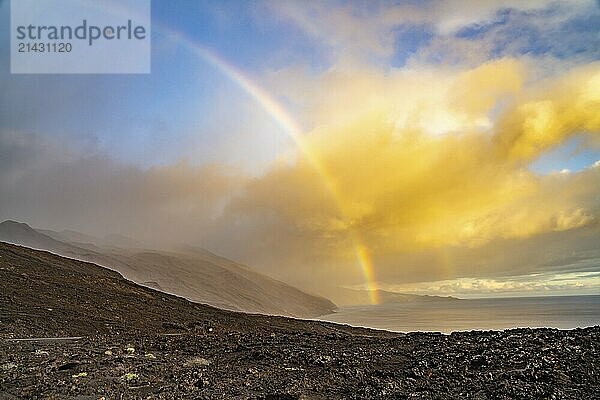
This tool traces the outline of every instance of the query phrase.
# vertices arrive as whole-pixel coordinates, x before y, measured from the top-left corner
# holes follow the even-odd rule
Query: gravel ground
[[[311,321],[228,312],[201,305],[135,285],[116,274],[95,265],[62,258],[51,254],[0,243],[0,399],[361,399],[378,398],[401,399],[600,399],[600,327],[564,331],[551,329],[520,329],[504,331],[463,332],[446,335],[431,333],[400,334]],[[41,339],[35,337],[77,336],[67,340]]]

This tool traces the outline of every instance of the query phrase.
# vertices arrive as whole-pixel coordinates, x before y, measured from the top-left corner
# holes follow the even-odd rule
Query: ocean
[[[564,329],[600,325],[600,295],[588,295],[586,296],[567,296],[475,299],[448,301],[392,303],[378,305],[343,307],[333,314],[321,317],[320,320],[342,323],[351,325],[403,332],[416,331],[434,331],[446,333],[468,330],[499,330],[520,327],[548,327]]]

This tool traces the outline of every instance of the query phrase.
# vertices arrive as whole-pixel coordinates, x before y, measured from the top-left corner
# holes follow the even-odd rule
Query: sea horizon
[[[574,329],[600,325],[600,295],[554,295],[548,296],[473,298],[443,301],[422,301],[373,305],[343,306],[333,313],[319,317],[318,320],[344,324],[359,327],[388,330],[394,332],[436,332],[449,333],[459,331],[486,330],[502,330],[518,328],[541,328]]]

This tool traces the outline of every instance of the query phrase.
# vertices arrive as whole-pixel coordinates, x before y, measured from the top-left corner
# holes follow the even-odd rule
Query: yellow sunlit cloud
[[[378,259],[390,254],[420,251],[447,245],[477,247],[497,238],[525,238],[548,232],[564,231],[589,225],[598,220],[594,203],[600,182],[598,171],[542,176],[528,170],[528,163],[571,136],[580,133],[596,134],[600,129],[598,64],[591,64],[544,81],[531,81],[526,64],[514,59],[500,59],[469,70],[395,71],[386,76],[361,68],[332,70],[310,83],[318,87],[319,97],[306,87],[305,108],[314,111],[310,116],[315,127],[305,138],[334,182],[342,202],[342,214],[332,205],[324,188],[308,162],[277,164],[265,176],[248,186],[245,193],[234,202],[236,210],[251,214],[266,210],[281,223],[294,226],[297,234],[289,239],[318,259],[344,260],[353,258],[352,234],[358,232],[371,253],[376,269]],[[298,75],[289,80],[299,85]]]

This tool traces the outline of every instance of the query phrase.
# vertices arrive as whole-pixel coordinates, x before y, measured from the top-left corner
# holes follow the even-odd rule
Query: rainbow
[[[336,185],[335,180],[320,160],[318,153],[306,140],[299,125],[284,107],[267,91],[251,79],[242,71],[210,49],[194,41],[183,33],[174,30],[153,20],[152,25],[154,30],[161,32],[167,38],[183,46],[190,52],[211,65],[226,76],[233,82],[252,97],[264,110],[291,138],[303,156],[319,174],[335,202],[340,212],[344,217],[344,200]],[[368,249],[357,231],[351,231],[355,254],[359,263],[369,293],[371,304],[379,304],[379,292],[373,263]],[[78,0],[88,6],[104,10],[120,16],[131,16],[134,11],[127,8],[120,3],[112,1],[105,1],[101,6],[96,2],[88,0]]]
[[[218,70],[254,99],[271,118],[288,134],[303,156],[315,170],[319,174],[341,213],[343,214],[344,206],[343,197],[339,191],[334,178],[323,164],[317,152],[305,138],[299,125],[284,107],[267,91],[249,77],[242,71],[227,61],[210,49],[194,41],[182,33],[174,31],[165,27],[160,27],[161,32],[169,39],[183,46],[195,55],[208,63]],[[369,294],[371,304],[379,304],[379,292],[374,267],[368,248],[357,232],[351,232],[355,254],[361,269]]]
[[[153,29],[160,32],[169,39],[183,46],[189,51],[211,65],[227,77],[255,100],[264,110],[289,136],[300,151],[302,155],[311,165],[321,177],[325,185],[335,202],[340,213],[344,216],[344,201],[332,176],[322,163],[317,152],[306,140],[299,125],[284,107],[266,90],[251,79],[242,71],[207,47],[194,41],[184,34],[168,27],[153,21]],[[371,304],[379,304],[379,290],[375,274],[375,269],[368,249],[358,232],[352,230],[351,235],[355,254],[364,277]],[[130,16],[133,12],[119,3],[106,1],[101,8],[119,16]],[[92,7],[99,7],[98,3],[87,0],[78,0]]]

